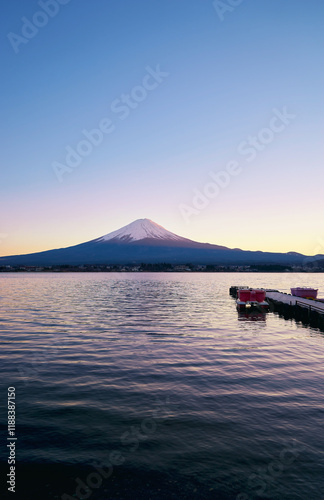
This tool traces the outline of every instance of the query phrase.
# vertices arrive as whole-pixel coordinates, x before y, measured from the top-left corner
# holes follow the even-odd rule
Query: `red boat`
[[[266,311],[269,309],[269,305],[265,299],[266,295],[266,291],[262,289],[238,289],[237,294],[238,298],[236,302],[237,308],[240,311],[255,310],[259,310]]]
[[[305,287],[298,287],[296,288],[291,288],[291,294],[298,297],[303,298],[316,299],[317,297],[317,295],[318,289],[309,288]]]

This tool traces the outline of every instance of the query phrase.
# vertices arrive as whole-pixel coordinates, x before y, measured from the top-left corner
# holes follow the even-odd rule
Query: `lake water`
[[[213,499],[248,500],[262,498],[278,500],[324,499],[324,333],[272,314],[248,317],[239,316],[228,292],[230,285],[259,286],[289,291],[290,286],[316,286],[324,294],[324,274],[164,273],[95,273],[76,274],[8,273],[0,275],[0,329],[1,424],[2,434],[0,454],[2,480],[8,472],[7,426],[6,421],[7,387],[16,387],[17,439],[16,495],[9,494],[9,498],[29,500],[112,499]]]

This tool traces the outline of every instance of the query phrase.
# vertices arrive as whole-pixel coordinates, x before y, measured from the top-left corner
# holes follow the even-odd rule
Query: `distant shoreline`
[[[86,265],[74,266],[70,265],[50,266],[0,266],[0,273],[94,273],[186,273],[273,273],[324,273],[324,268],[306,266],[308,267],[287,266],[276,264],[266,264],[243,266],[198,265],[190,264],[180,264],[182,265],[163,263],[147,264],[136,265],[132,264],[126,265]]]

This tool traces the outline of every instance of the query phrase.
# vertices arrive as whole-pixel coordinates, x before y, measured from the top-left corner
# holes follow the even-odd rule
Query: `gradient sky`
[[[323,197],[324,5],[323,0],[224,0],[218,3],[208,0],[66,0],[61,4],[23,0],[2,3],[0,15],[2,88],[1,97],[1,196],[0,255],[20,254],[74,245],[104,235],[139,218],[150,218],[175,233],[194,240],[253,250],[276,251],[296,251],[308,254],[324,253]],[[66,163],[67,148],[75,149],[86,139],[83,132],[98,128],[104,118],[109,131],[72,170],[56,175],[53,164],[71,170]],[[220,188],[215,188],[210,172],[215,176],[226,169],[229,162],[236,162],[236,175],[227,173]],[[196,193],[209,192],[203,200],[194,199]],[[53,8],[52,17],[44,17],[44,9]],[[147,76],[159,67],[163,76]],[[280,121],[280,113],[287,116]]]

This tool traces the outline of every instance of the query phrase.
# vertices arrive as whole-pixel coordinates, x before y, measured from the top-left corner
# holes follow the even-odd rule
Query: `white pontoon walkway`
[[[308,299],[297,297],[290,294],[274,291],[266,291],[266,298],[293,306],[297,305],[303,307],[315,310],[320,313],[324,314],[324,303],[319,301]]]

